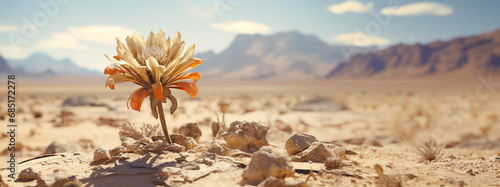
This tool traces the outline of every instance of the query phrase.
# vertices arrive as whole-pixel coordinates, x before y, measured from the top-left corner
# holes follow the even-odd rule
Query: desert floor
[[[381,183],[373,165],[382,165],[385,175],[399,177],[404,186],[500,186],[500,96],[499,87],[477,91],[478,84],[448,90],[438,86],[424,89],[409,85],[386,89],[375,86],[343,86],[326,84],[294,86],[287,85],[277,86],[255,84],[226,86],[222,84],[206,86],[200,84],[199,96],[192,98],[180,91],[173,92],[179,101],[179,107],[173,115],[168,114],[169,106],[165,106],[167,124],[171,133],[188,122],[197,122],[202,132],[198,147],[186,152],[188,161],[200,158],[213,141],[211,123],[217,121],[216,112],[221,117],[219,106],[222,102],[229,103],[229,110],[225,115],[225,120],[228,124],[234,121],[256,121],[270,126],[266,138],[270,145],[284,149],[286,140],[294,133],[301,132],[315,136],[319,141],[334,144],[352,152],[342,159],[342,168],[326,170],[323,163],[293,162],[296,176],[284,178],[287,183],[305,182],[308,186],[374,186]],[[2,150],[0,166],[2,180],[10,186],[36,186],[41,180],[59,173],[73,175],[85,186],[160,186],[165,179],[158,176],[163,167],[173,167],[181,154],[173,152],[158,154],[152,152],[143,154],[129,153],[123,158],[103,163],[93,162],[93,154],[96,148],[103,146],[110,150],[122,144],[119,135],[119,128],[124,121],[131,122],[139,128],[144,124],[160,124],[151,114],[148,99],[143,104],[141,113],[126,108],[126,101],[129,95],[136,87],[132,85],[117,85],[117,91],[102,87],[104,80],[96,86],[90,83],[78,86],[74,84],[59,84],[41,85],[35,81],[20,81],[16,96],[16,117],[18,125],[16,137],[16,174],[30,166],[33,171],[42,175],[42,179],[21,181],[8,178],[8,162],[10,151],[6,150],[9,139],[7,132],[7,102],[5,94],[0,96],[0,105],[2,132],[0,143]],[[192,177],[187,174],[176,180],[170,180],[171,184],[186,186],[229,186],[250,185],[242,182],[243,167],[235,165],[221,165],[219,169],[204,174],[200,177]],[[316,98],[327,98],[342,105],[346,109],[334,111],[296,111],[292,109],[295,104]],[[427,140],[435,140],[437,147],[442,146],[442,150],[435,160],[429,161],[422,158],[414,149]],[[20,164],[19,163],[45,154],[48,146],[55,141],[76,145],[76,151],[57,154],[49,157],[36,159]],[[62,106],[65,99],[76,96],[89,96],[103,106]],[[246,165],[250,162],[250,154],[240,154],[236,156],[221,156],[220,160],[228,159]]]

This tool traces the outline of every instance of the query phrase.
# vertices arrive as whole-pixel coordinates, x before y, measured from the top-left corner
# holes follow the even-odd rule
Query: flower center
[[[165,59],[165,51],[160,48],[161,47],[153,46],[149,46],[145,48],[144,48],[142,52],[142,57],[144,60],[150,57],[153,57],[159,61],[163,60],[164,57]]]

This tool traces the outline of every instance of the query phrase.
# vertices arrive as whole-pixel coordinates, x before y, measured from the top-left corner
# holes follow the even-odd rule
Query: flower
[[[141,86],[132,93],[127,101],[127,107],[131,107],[134,110],[140,111],[143,100],[149,95],[154,118],[158,118],[158,112],[156,108],[160,101],[165,103],[167,98],[172,102],[170,113],[175,112],[177,105],[177,101],[171,94],[170,88],[183,90],[195,98],[199,88],[194,84],[200,79],[201,74],[196,72],[187,73],[188,71],[202,63],[203,60],[193,57],[195,46],[194,44],[188,47],[185,53],[182,55],[185,43],[181,39],[180,33],[176,32],[174,39],[166,38],[164,32],[160,30],[157,34],[151,32],[146,42],[140,34],[135,33],[131,36],[127,36],[126,41],[126,45],[117,38],[117,55],[112,57],[104,55],[113,63],[104,69],[104,73],[109,75],[105,85],[114,90],[116,84],[127,82],[131,82]],[[186,82],[187,79],[192,79],[192,82]]]

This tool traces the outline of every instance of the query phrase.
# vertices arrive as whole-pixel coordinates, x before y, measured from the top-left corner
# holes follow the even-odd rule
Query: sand
[[[197,122],[203,134],[197,148],[187,152],[189,162],[202,157],[205,150],[213,141],[211,123],[217,121],[215,113],[220,115],[219,104],[225,102],[231,104],[225,120],[228,124],[234,121],[256,121],[270,126],[267,136],[270,145],[283,148],[288,137],[295,132],[307,133],[326,143],[334,143],[357,154],[345,157],[342,168],[327,171],[321,163],[294,162],[295,177],[286,178],[285,182],[305,182],[310,186],[375,186],[379,180],[373,165],[378,164],[382,166],[385,174],[402,177],[402,183],[406,186],[461,186],[500,186],[500,104],[500,93],[484,91],[482,95],[475,94],[475,85],[449,89],[433,89],[440,86],[432,86],[428,89],[382,89],[365,89],[361,84],[348,88],[335,85],[283,86],[260,85],[256,83],[232,87],[221,85],[200,85],[200,94],[193,99],[183,92],[173,92],[179,101],[179,107],[173,115],[165,114],[170,133],[188,122]],[[176,158],[181,157],[179,153],[171,152],[162,154],[150,153],[144,154],[128,153],[126,158],[104,163],[96,163],[92,161],[94,150],[100,146],[112,149],[122,144],[118,134],[120,124],[127,120],[139,127],[143,124],[160,124],[150,113],[149,102],[144,102],[140,113],[126,108],[126,101],[134,86],[126,85],[113,91],[102,87],[103,82],[95,85],[88,83],[83,86],[50,84],[44,86],[26,80],[18,92],[16,118],[18,122],[16,144],[24,145],[16,151],[16,174],[29,167],[45,176],[60,173],[74,176],[86,186],[160,186],[166,179],[157,179],[162,168],[175,166]],[[202,177],[193,180],[181,179],[176,184],[184,186],[232,186],[249,185],[242,182],[243,167],[231,164],[226,168],[212,171]],[[92,147],[64,153],[59,153],[49,157],[36,159],[20,164],[19,162],[44,155],[47,147],[55,141],[77,142],[82,139],[92,141]],[[326,98],[345,106],[345,110],[331,111],[292,111],[292,105],[315,98]],[[412,145],[432,139],[445,147],[434,161],[423,160]],[[35,186],[38,180],[18,181],[8,178],[7,162],[10,151],[4,150],[1,156],[2,179],[10,186]],[[89,96],[105,106],[62,107],[63,101],[74,96]],[[251,157],[230,157],[231,162],[248,164]],[[2,95],[0,102],[0,111],[5,114],[7,102]],[[1,140],[2,149],[6,149],[9,139],[4,133]],[[311,178],[309,172],[310,168],[314,171]],[[61,111],[66,112],[62,118]],[[2,125],[8,122],[4,119]]]

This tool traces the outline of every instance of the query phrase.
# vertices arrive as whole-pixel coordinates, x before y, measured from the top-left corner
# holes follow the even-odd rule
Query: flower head
[[[141,86],[131,94],[127,101],[127,107],[131,107],[134,110],[140,111],[143,100],[149,95],[154,118],[158,118],[158,111],[154,108],[161,102],[166,102],[167,97],[172,103],[170,110],[171,114],[177,109],[177,101],[171,94],[170,88],[183,90],[195,98],[199,88],[194,84],[200,79],[201,74],[196,72],[187,72],[204,61],[193,57],[195,45],[189,46],[184,54],[182,54],[185,43],[181,39],[180,33],[176,32],[174,39],[166,38],[164,32],[160,30],[157,34],[151,32],[146,42],[141,35],[134,33],[132,37],[128,36],[125,44],[117,38],[117,55],[112,57],[104,55],[113,63],[104,69],[104,73],[109,75],[105,85],[113,89],[116,84],[127,82],[131,82]],[[186,82],[186,80],[191,78],[192,82]]]

